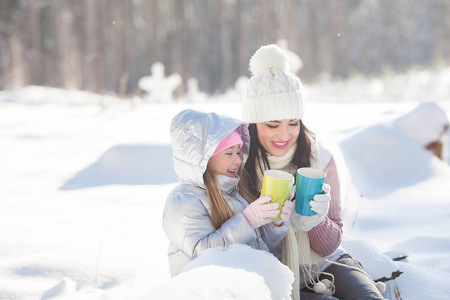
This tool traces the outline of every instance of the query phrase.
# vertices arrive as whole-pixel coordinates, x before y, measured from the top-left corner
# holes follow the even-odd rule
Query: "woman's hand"
[[[330,194],[331,187],[327,183],[322,185],[323,194],[317,194],[314,196],[314,200],[310,201],[311,208],[316,214],[312,216],[308,216],[296,215],[298,223],[303,231],[310,231],[310,230],[324,221],[329,209],[329,203],[331,199]]]
[[[314,196],[314,200],[309,202],[312,211],[316,212],[318,216],[324,216],[328,214],[329,206],[331,198],[330,195],[331,186],[327,184],[323,184],[322,186],[323,194],[317,194]]]

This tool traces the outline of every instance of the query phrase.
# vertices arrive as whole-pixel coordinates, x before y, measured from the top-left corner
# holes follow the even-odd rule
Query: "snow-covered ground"
[[[236,255],[236,251],[219,254],[212,252],[203,258],[203,266],[189,270],[180,279],[170,279],[166,251],[168,243],[161,226],[162,211],[167,194],[177,183],[172,167],[169,127],[172,117],[182,109],[191,108],[241,117],[241,102],[223,99],[196,103],[145,103],[138,100],[122,100],[88,93],[37,87],[28,87],[20,90],[0,92],[0,299],[136,299],[175,298],[194,289],[201,290],[192,299],[223,297],[236,299],[268,299],[276,293],[284,294],[291,279],[288,273],[269,256],[252,253],[250,249],[241,249],[242,269],[234,269],[231,263],[214,267],[204,266],[215,261],[227,261],[222,255]],[[414,85],[390,89],[382,79],[369,82],[324,83],[304,88],[308,98],[304,121],[334,152],[339,161],[343,187],[345,234],[344,246],[365,265],[374,277],[389,276],[396,268],[404,273],[395,280],[403,299],[450,299],[447,279],[450,275],[450,197],[449,191],[450,173],[448,162],[438,160],[407,136],[398,125],[398,119],[417,107],[422,101],[434,101],[450,116],[450,76],[447,68],[427,82],[425,77],[435,73],[419,74]],[[256,257],[281,275],[275,279],[264,269],[252,270],[251,258]],[[409,254],[407,261],[385,262],[388,252]],[[427,94],[410,94],[411,89],[421,84],[428,89]],[[220,290],[207,287],[218,283],[225,294],[209,294]],[[425,119],[416,123],[418,132],[423,131]],[[397,99],[403,90],[412,98]],[[368,102],[361,98],[366,92],[371,95]],[[344,101],[330,99],[345,94]],[[281,286],[276,292],[273,284]]]

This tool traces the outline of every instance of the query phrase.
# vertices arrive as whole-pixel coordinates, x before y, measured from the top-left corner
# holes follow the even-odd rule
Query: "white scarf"
[[[308,233],[301,230],[296,218],[292,217],[290,226],[285,237],[282,241],[282,263],[288,266],[294,272],[293,295],[293,299],[298,300],[300,299],[300,277],[306,284],[317,282],[312,277],[312,271],[314,266],[317,267],[319,263],[326,260],[310,247],[310,242]],[[298,168],[291,163],[296,149],[296,145],[281,157],[277,157],[268,155],[268,159],[271,169],[282,170],[295,175]],[[321,162],[317,145],[314,142],[311,147],[311,154],[310,163],[313,168],[321,169]],[[263,175],[258,167],[257,170],[259,178],[262,179]],[[301,269],[302,274],[299,273]]]

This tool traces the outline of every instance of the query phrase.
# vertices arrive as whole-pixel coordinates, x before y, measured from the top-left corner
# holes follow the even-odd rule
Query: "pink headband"
[[[243,143],[243,142],[239,134],[235,131],[234,131],[227,137],[226,137],[220,142],[215,151],[213,154],[213,156],[220,152],[233,146],[239,144],[239,147],[242,147]]]

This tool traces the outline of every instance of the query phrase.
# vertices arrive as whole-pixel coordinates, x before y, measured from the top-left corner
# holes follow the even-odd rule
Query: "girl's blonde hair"
[[[211,218],[214,226],[217,229],[226,221],[234,215],[233,211],[228,204],[223,196],[221,189],[216,176],[207,168],[203,176],[205,186],[208,199],[210,204],[211,212]],[[238,173],[240,176],[242,169],[242,165],[239,169]]]

